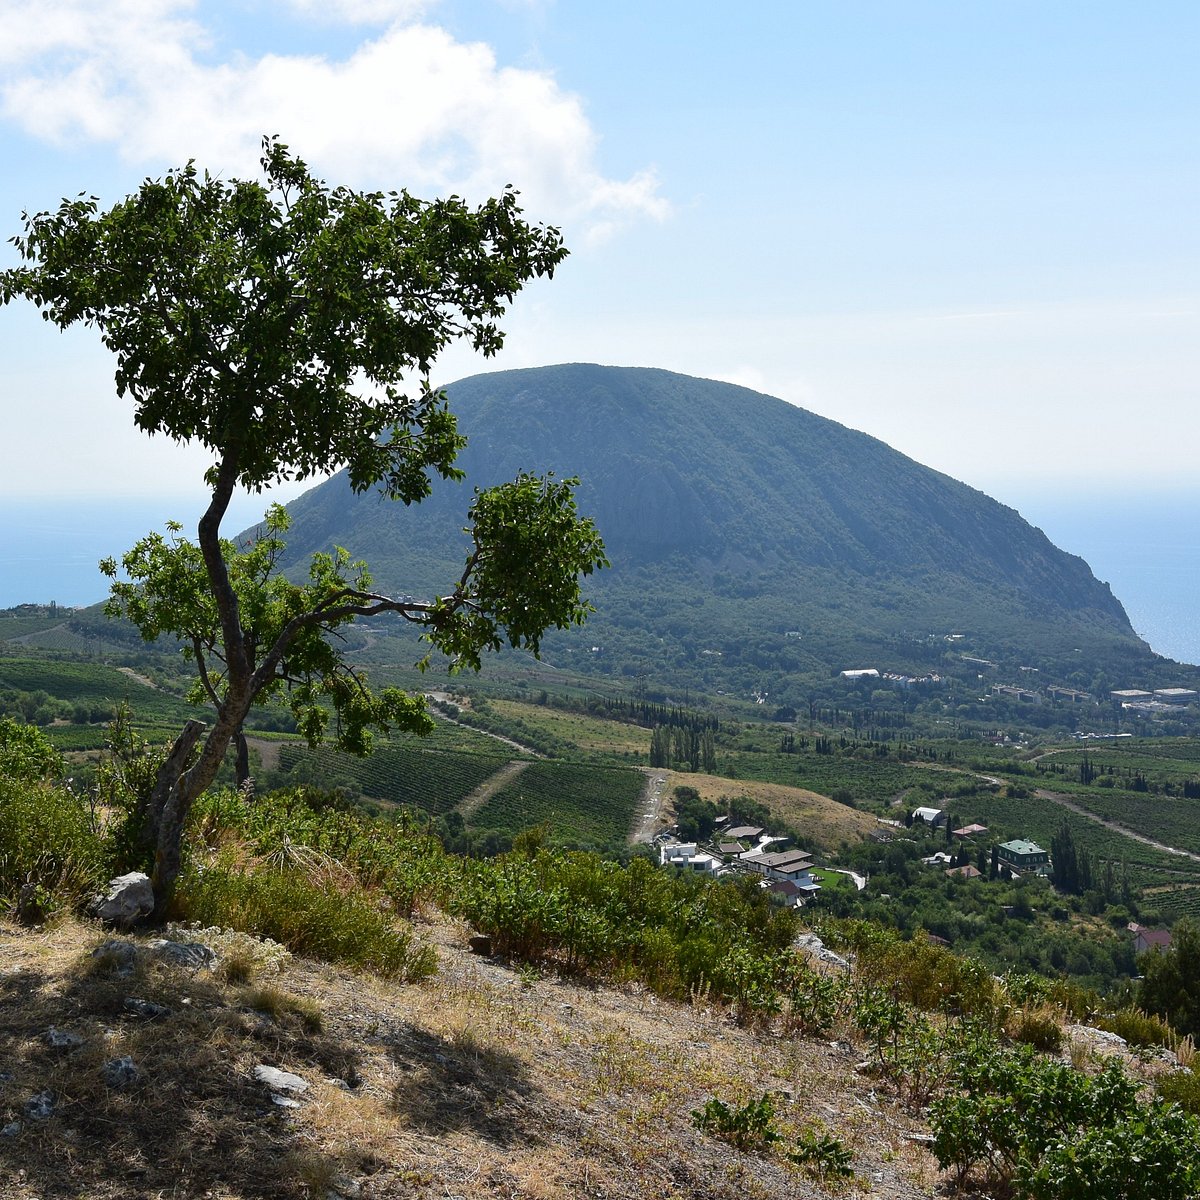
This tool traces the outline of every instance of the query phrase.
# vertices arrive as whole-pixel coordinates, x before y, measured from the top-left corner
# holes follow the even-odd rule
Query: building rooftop
[[[956,876],[964,878],[979,878],[982,874],[973,864],[967,864],[959,867],[947,869],[944,873],[948,876]]]
[[[794,867],[806,867],[811,865],[812,857],[809,852],[793,850],[773,853],[759,853],[743,856],[745,858],[752,858],[753,861],[778,870],[785,870]]]
[[[1014,840],[1000,844],[1000,849],[1005,850],[1013,854],[1020,855],[1047,854],[1048,852],[1034,842],[1020,839]]]

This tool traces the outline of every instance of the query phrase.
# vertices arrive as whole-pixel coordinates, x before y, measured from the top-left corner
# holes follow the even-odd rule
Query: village
[[[653,838],[660,865],[716,877],[754,874],[781,904],[802,908],[820,894],[823,879],[832,874],[847,876],[861,892],[866,886],[868,878],[853,871],[816,865],[811,851],[795,847],[791,835],[775,833],[757,824],[737,824],[729,813],[713,817],[710,837],[683,841],[676,824]],[[1052,869],[1050,853],[1032,841],[1020,838],[992,845],[989,852],[981,840],[989,833],[984,825],[972,824],[948,832],[946,844],[954,849],[938,850],[921,860],[925,866],[942,867],[946,875],[970,878],[1003,876],[1007,880],[1025,875],[1048,877]],[[905,826],[923,825],[931,831],[948,828],[948,812],[934,807],[918,807],[907,815]],[[889,841],[895,830],[895,824],[882,820],[878,840]]]

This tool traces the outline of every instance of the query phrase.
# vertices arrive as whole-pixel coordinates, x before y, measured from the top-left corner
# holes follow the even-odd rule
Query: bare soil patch
[[[513,761],[508,763],[467,795],[456,807],[467,821],[490,799],[496,794],[512,779],[524,771],[529,765],[529,761]]]

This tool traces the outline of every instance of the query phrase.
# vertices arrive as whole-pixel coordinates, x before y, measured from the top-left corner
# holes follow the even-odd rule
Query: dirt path
[[[1037,788],[1034,794],[1037,798],[1051,801],[1066,809],[1103,826],[1112,831],[1145,845],[1163,852],[1188,859],[1200,864],[1200,855],[1170,846],[1147,837],[1089,811],[1060,794]]]
[[[646,784],[643,790],[635,826],[629,837],[630,844],[647,843],[651,841],[656,832],[661,818],[665,795],[664,791],[667,780],[667,773],[661,768],[639,768],[646,775]]]
[[[509,781],[522,772],[530,765],[528,760],[510,762],[496,772],[461,800],[455,809],[468,821],[487,801],[504,787]]]
[[[548,756],[507,737],[487,730],[481,729],[467,722],[458,720],[447,714],[442,705],[451,701],[449,696],[441,693],[428,693],[426,698],[434,702],[436,715],[439,720],[465,728],[498,741],[520,752],[542,760]]]
[[[118,671],[146,687],[156,690],[161,690],[153,680],[139,673],[134,669],[130,667],[117,667]]]

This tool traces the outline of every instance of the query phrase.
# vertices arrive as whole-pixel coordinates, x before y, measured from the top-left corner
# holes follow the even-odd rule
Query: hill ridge
[[[470,485],[489,486],[527,470],[577,477],[579,507],[597,521],[614,567],[594,579],[598,626],[612,642],[645,635],[620,668],[634,675],[657,638],[689,655],[737,641],[738,612],[751,608],[776,638],[791,629],[809,636],[814,660],[826,668],[841,660],[835,642],[867,647],[889,639],[966,630],[985,647],[1044,643],[1065,647],[1102,646],[1137,655],[1148,653],[1109,587],[1096,579],[1083,559],[1059,549],[1015,511],[960,481],[911,460],[870,435],[744,387],[651,368],[564,364],[470,376],[445,389],[469,443],[459,459]],[[292,502],[288,555],[293,566],[335,543],[366,559],[383,587],[414,594],[443,588],[460,566],[470,487],[438,486],[429,500],[408,509],[352,492],[340,475]]]

